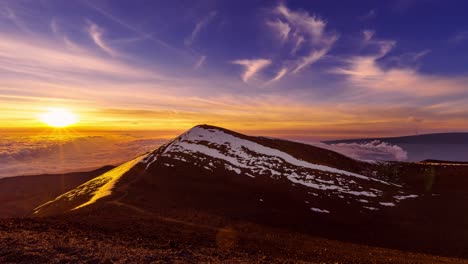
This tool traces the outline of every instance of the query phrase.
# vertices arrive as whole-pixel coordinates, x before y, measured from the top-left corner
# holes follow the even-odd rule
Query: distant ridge
[[[366,144],[375,141],[385,142],[391,145],[395,145],[403,149],[407,154],[407,161],[414,162],[420,162],[426,160],[436,160],[460,162],[468,162],[468,132],[458,132],[454,133],[440,133],[416,135],[397,137],[371,138],[351,139],[342,140],[322,141],[326,144]],[[351,148],[356,146],[350,145]]]
[[[402,143],[421,144],[468,144],[468,132],[451,132],[449,133],[436,133],[416,135],[403,136],[399,137],[365,138],[351,139],[337,140],[323,141],[323,143],[331,144],[342,143],[350,143],[355,142],[360,143],[367,142],[375,140],[379,140],[394,144]]]
[[[430,164],[451,165],[468,165],[468,162],[463,162],[451,161],[437,160],[427,159],[429,160],[424,160],[419,163]]]

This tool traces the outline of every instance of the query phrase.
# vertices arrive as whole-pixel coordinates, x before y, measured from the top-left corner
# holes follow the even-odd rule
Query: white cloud
[[[309,49],[304,55],[293,59],[290,72],[297,73],[318,61],[327,54],[338,39],[338,34],[326,31],[326,23],[323,19],[304,11],[293,11],[283,4],[279,4],[275,9],[273,13],[279,16],[287,22],[289,29],[288,34],[293,46],[291,52],[294,56],[299,49]]]
[[[114,58],[117,54],[117,52],[110,47],[108,45],[104,40],[103,37],[103,29],[91,22],[88,28],[88,32],[90,35],[95,44],[105,52]]]
[[[392,145],[388,143],[376,140],[365,143],[348,143],[326,144],[322,143],[312,144],[314,145],[334,151],[358,160],[373,161],[383,160],[392,161],[403,161],[408,159],[408,155],[406,151],[402,148],[396,145]]]
[[[24,134],[17,134],[12,133],[8,141],[0,141],[0,177],[49,173],[57,173],[89,170],[101,167],[105,165],[116,165],[126,161],[131,157],[137,156],[154,149],[166,142],[166,139],[154,138],[142,138],[138,135],[130,135],[130,133],[117,133],[110,135],[86,135],[82,133],[80,135],[61,138],[54,135],[36,135],[33,137],[25,137]]]
[[[386,68],[382,67],[378,61],[384,58],[393,48],[396,44],[396,41],[384,40],[371,40],[368,44],[377,47],[375,54],[360,56],[356,56],[345,59],[345,66],[336,68],[331,72],[345,76],[347,81],[354,87],[367,89],[379,92],[384,92],[393,94],[398,93],[408,95],[426,96],[443,95],[462,93],[465,89],[463,83],[467,81],[467,77],[453,77],[449,78],[433,75],[426,75],[421,73],[415,68],[405,65],[400,64],[394,67]],[[428,51],[424,51],[419,53],[414,54],[413,58],[418,59],[428,53]]]
[[[192,32],[185,40],[185,45],[187,46],[191,46],[194,41],[202,29],[208,25],[215,17],[217,14],[217,12],[215,11],[211,11],[209,15],[205,17],[197,23],[192,31]]]
[[[286,41],[291,30],[291,28],[288,23],[286,23],[278,19],[274,21],[268,21],[267,24],[268,25],[277,33],[279,37],[282,42]]]
[[[327,46],[319,50],[312,50],[309,55],[300,58],[297,65],[292,72],[294,73],[298,73],[300,71],[304,68],[316,62],[326,55],[329,51],[330,47]]]
[[[271,60],[265,59],[255,59],[251,60],[245,59],[243,60],[236,60],[231,63],[236,64],[244,66],[245,70],[241,77],[244,82],[246,82],[256,75],[257,73],[271,64]]]
[[[287,68],[281,68],[276,75],[271,81],[270,79],[270,82],[274,82],[278,81],[283,78],[286,74],[287,72]]]
[[[322,20],[306,12],[297,11],[297,12],[291,10],[283,4],[281,4],[276,8],[276,12],[281,15],[289,22],[300,30],[306,32],[314,38],[314,40],[320,40],[323,34],[326,25],[325,21]]]

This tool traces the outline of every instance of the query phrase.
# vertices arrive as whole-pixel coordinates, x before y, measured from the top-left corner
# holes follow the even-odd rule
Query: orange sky
[[[196,37],[189,34],[195,24],[188,24],[189,44],[182,39],[170,44],[158,45],[158,39],[134,38],[142,34],[132,26],[106,14],[97,22],[87,19],[63,23],[66,19],[59,20],[44,15],[39,22],[31,16],[35,11],[26,6],[12,2],[0,14],[0,18],[10,23],[8,27],[0,27],[0,126],[4,131],[15,130],[28,131],[46,129],[37,117],[50,107],[62,107],[76,113],[81,121],[72,127],[78,131],[96,130],[100,131],[121,130],[160,131],[176,134],[198,124],[211,124],[252,134],[286,137],[342,138],[376,136],[392,136],[418,133],[468,131],[468,98],[466,94],[467,76],[462,74],[448,75],[422,72],[414,65],[383,66],[379,62],[387,58],[391,61],[401,60],[414,53],[394,54],[397,40],[379,38],[375,31],[352,32],[349,43],[343,43],[335,29],[330,28],[325,20],[282,4],[270,7],[274,18],[281,15],[303,18],[298,22],[281,17],[305,37],[312,31],[303,29],[315,21],[320,29],[316,42],[310,40],[310,54],[294,61],[300,64],[287,67],[289,60],[274,62],[274,56],[278,51],[265,52],[266,59],[259,54],[249,54],[249,58],[237,57],[214,60],[209,55],[194,51],[189,45]],[[337,44],[350,44],[350,55],[330,55]],[[271,39],[277,33],[263,27],[257,34]],[[414,58],[418,59],[431,54],[424,49]],[[275,63],[282,66],[278,70],[267,72]],[[147,53],[140,53],[140,45],[150,49]],[[325,66],[315,66],[325,60]]]

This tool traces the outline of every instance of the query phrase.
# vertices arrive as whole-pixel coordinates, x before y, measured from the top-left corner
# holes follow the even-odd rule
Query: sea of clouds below
[[[351,143],[339,143],[335,144],[315,143],[313,145],[331,150],[345,155],[355,159],[366,161],[406,161],[408,158],[408,152],[401,147],[377,140],[374,140],[369,142],[363,143],[359,143],[355,142]]]
[[[48,173],[57,173],[92,170],[107,165],[117,165],[156,148],[165,143],[168,139],[160,138],[140,138],[136,136],[130,136],[126,134],[119,135],[82,135],[62,138],[48,135],[11,135],[0,137],[0,177],[4,177],[24,175],[34,175]]]
[[[34,175],[48,173],[58,173],[90,170],[107,165],[117,165],[156,148],[168,141],[168,138],[154,138],[137,136],[127,133],[107,135],[80,135],[62,138],[49,135],[3,135],[0,139],[0,178],[5,177],[23,175]],[[402,161],[407,159],[407,152],[400,147],[379,141],[374,141],[363,144],[355,143],[343,143],[335,144],[313,143],[309,144],[335,151],[356,159],[369,161],[378,160],[395,160]]]

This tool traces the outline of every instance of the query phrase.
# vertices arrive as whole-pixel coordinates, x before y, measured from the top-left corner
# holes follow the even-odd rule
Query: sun
[[[67,109],[61,108],[48,108],[47,112],[45,112],[39,115],[39,120],[48,125],[52,127],[61,128],[69,126],[75,124],[79,121],[77,115]]]

